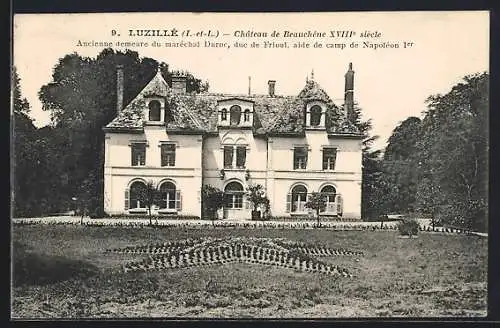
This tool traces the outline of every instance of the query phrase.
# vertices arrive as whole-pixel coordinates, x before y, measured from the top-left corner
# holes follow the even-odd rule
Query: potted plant
[[[262,214],[259,208],[263,209],[266,214],[269,210],[270,202],[266,195],[265,196],[265,191],[263,186],[259,184],[249,185],[246,191],[246,197],[248,201],[252,204],[252,210],[251,214],[252,220],[259,220],[262,218]]]

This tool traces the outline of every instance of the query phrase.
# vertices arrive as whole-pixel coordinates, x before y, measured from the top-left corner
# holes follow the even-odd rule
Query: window
[[[232,168],[233,158],[233,146],[224,146],[224,168]]]
[[[326,207],[324,211],[324,212],[331,213],[335,213],[336,211],[336,201],[335,203],[336,197],[336,188],[330,185],[326,185],[328,186],[323,187],[320,192],[326,195]]]
[[[315,105],[311,107],[310,112],[310,125],[313,126],[318,126],[321,124],[321,120],[322,110],[320,106],[316,105]]]
[[[243,207],[243,195],[244,193],[243,188],[241,184],[237,182],[231,182],[225,187],[224,191],[225,195],[225,207],[229,209],[242,209]]]
[[[308,156],[306,147],[295,147],[294,150],[294,169],[306,169],[307,165],[307,160]]]
[[[166,144],[161,144],[161,165],[162,167],[167,166],[175,166],[176,145],[172,143],[164,143]]]
[[[175,210],[180,211],[181,207],[181,200],[180,191],[176,190],[176,186],[171,182],[163,182],[159,188],[160,192],[160,200],[159,204],[160,210]]]
[[[291,194],[287,194],[287,212],[298,212],[302,213],[306,212],[305,203],[306,205],[307,199],[307,190],[305,186],[301,185],[297,185],[292,189]]]
[[[239,168],[245,168],[246,154],[246,147],[242,146],[240,146],[236,148],[236,167]]]
[[[227,119],[227,109],[225,108],[224,107],[221,111],[221,121],[226,121]]]
[[[324,148],[323,151],[323,170],[334,170],[336,161],[337,149],[335,148]]]
[[[144,203],[144,198],[146,187],[146,186],[143,182],[139,181],[136,181],[131,184],[130,188],[129,203],[129,209],[142,209],[146,208],[145,201]]]
[[[233,126],[237,125],[240,123],[241,115],[241,107],[237,105],[233,105],[230,109],[230,125]]]
[[[144,143],[133,143],[131,147],[131,165],[134,166],[143,166],[145,165],[146,157],[146,144]]]
[[[160,121],[161,119],[161,103],[157,100],[153,100],[151,101],[150,101],[148,106],[149,108],[149,121]]]
[[[248,109],[247,108],[244,112],[244,120],[245,122],[249,122],[250,120],[250,110]]]

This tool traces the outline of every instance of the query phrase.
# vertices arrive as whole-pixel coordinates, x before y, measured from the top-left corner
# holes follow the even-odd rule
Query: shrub
[[[420,227],[418,223],[415,219],[411,219],[405,218],[398,223],[397,227],[400,234],[404,236],[410,236],[417,235]]]

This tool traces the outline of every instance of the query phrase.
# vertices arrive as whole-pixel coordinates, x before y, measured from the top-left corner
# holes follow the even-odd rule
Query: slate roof
[[[149,96],[164,97],[173,115],[173,120],[166,125],[167,131],[182,131],[194,133],[217,132],[217,101],[233,98],[237,98],[254,102],[254,133],[259,134],[286,135],[302,134],[304,130],[305,112],[305,106],[308,101],[318,100],[327,103],[326,122],[327,133],[345,135],[361,135],[355,125],[348,121],[340,108],[336,106],[324,90],[314,80],[309,80],[297,96],[240,95],[230,94],[202,93],[174,94],[159,71],[155,76],[141,92],[106,126],[105,130],[120,131],[142,131],[146,118],[142,116],[147,106],[145,98]]]

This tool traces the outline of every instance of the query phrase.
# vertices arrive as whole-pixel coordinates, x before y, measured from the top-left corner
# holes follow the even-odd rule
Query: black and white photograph
[[[13,54],[11,72],[11,320],[92,319],[248,319],[485,318],[488,313],[488,285],[489,15],[488,11],[200,13],[134,13],[14,14],[13,19]]]

